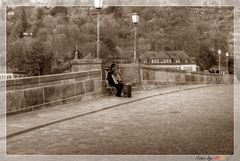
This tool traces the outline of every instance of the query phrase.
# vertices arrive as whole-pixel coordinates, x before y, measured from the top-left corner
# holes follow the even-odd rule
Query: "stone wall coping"
[[[156,71],[157,70],[162,71],[166,71],[180,73],[188,73],[185,71],[172,69],[159,67],[155,67],[143,65],[142,64],[141,68],[146,69],[150,69]]]
[[[232,74],[225,75],[216,73],[209,73],[195,72],[191,72],[191,74],[197,75],[195,74],[202,75],[215,76],[232,76]]]
[[[27,77],[22,77],[20,78],[8,79],[11,80],[26,79],[31,78],[39,78],[44,77],[55,76],[59,76],[67,74],[71,74],[84,73],[96,71],[102,71],[99,69],[95,69],[91,70],[81,71],[76,72],[62,73],[58,74],[46,75],[37,76]]]
[[[7,80],[6,83],[7,86],[12,86],[26,84],[31,84],[44,82],[55,81],[59,81],[67,79],[72,79],[81,77],[85,77],[93,75],[97,75],[97,74],[101,75],[101,70],[99,69],[95,69],[93,70],[89,70],[76,72],[64,73],[51,75],[35,76],[31,77],[27,77],[11,79]]]
[[[167,71],[179,73],[184,73],[190,75],[199,75],[214,76],[232,76],[231,74],[227,75],[224,75],[216,73],[210,73],[194,72],[190,72],[179,70],[165,68],[159,67],[153,67],[147,66],[143,65],[145,66],[141,66],[141,68],[146,69],[150,69],[155,71],[158,70],[163,71]]]
[[[141,64],[136,63],[132,63],[130,64],[116,64],[119,65],[121,67],[136,67]]]
[[[75,59],[71,61],[73,65],[80,64],[102,64],[103,62],[103,60],[101,59],[95,58],[93,59]]]
[[[79,65],[79,64],[83,65],[96,64],[103,64],[100,62],[96,63],[88,62],[72,62],[72,65]]]

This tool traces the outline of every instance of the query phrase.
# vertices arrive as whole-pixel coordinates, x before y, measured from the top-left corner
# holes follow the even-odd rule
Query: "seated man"
[[[116,65],[117,64],[112,64],[109,72],[108,73],[107,77],[108,83],[109,85],[115,87],[117,89],[117,93],[116,96],[121,97],[121,95],[123,88],[123,83],[121,79],[121,77],[117,70]]]

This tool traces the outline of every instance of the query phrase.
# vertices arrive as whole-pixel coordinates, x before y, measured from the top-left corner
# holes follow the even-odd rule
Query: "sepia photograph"
[[[193,7],[189,6],[153,7],[102,6],[102,1],[95,1],[95,7],[71,6],[7,6],[7,22],[6,26],[7,38],[6,58],[7,68],[7,110],[7,154],[79,155],[90,154],[160,155],[199,154],[233,154],[233,73],[233,30],[234,20],[233,7]]]
[[[5,9],[6,19],[6,74],[1,74],[1,80],[5,80],[6,86],[6,155],[98,155],[234,155],[234,83],[235,79],[234,62],[235,55],[234,48],[234,6],[220,5],[206,1],[203,6],[119,6],[103,5],[103,0],[94,0],[93,6],[67,5],[7,5]],[[194,160],[208,160],[199,156]]]

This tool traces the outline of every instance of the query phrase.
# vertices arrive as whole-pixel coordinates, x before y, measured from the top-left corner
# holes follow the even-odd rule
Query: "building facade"
[[[140,61],[141,63],[146,65],[164,68],[167,68],[181,70],[192,72],[196,72],[197,70],[196,59],[193,57],[188,56],[184,51],[147,51],[140,56]]]

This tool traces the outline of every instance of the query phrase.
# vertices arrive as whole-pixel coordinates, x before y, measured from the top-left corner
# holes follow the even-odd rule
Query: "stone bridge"
[[[78,59],[72,61],[72,72],[70,73],[32,77],[23,78],[8,80],[6,82],[7,114],[15,114],[21,112],[29,111],[40,108],[54,106],[67,103],[89,100],[101,97],[106,94],[105,84],[104,77],[105,79],[104,73],[105,65],[103,61],[99,59]],[[188,73],[183,71],[162,69],[151,66],[136,64],[119,64],[119,69],[125,83],[129,83],[132,84],[134,90],[140,90],[156,88],[167,86],[201,84],[233,84],[233,76],[228,75],[193,73]]]
[[[134,92],[131,98],[106,96],[104,70],[106,65],[101,60],[94,59],[90,60],[74,60],[71,73],[7,80],[7,106],[6,129],[6,153],[12,155],[39,154],[51,155],[55,154],[62,155],[88,155],[97,154],[101,155],[124,154],[134,155],[143,154],[149,155],[162,154],[166,155],[179,154],[222,154],[229,155],[233,154],[234,137],[233,122],[234,98],[233,77],[229,75],[190,73],[174,70],[169,70],[138,64],[119,64],[119,69],[125,82],[133,85]]]

